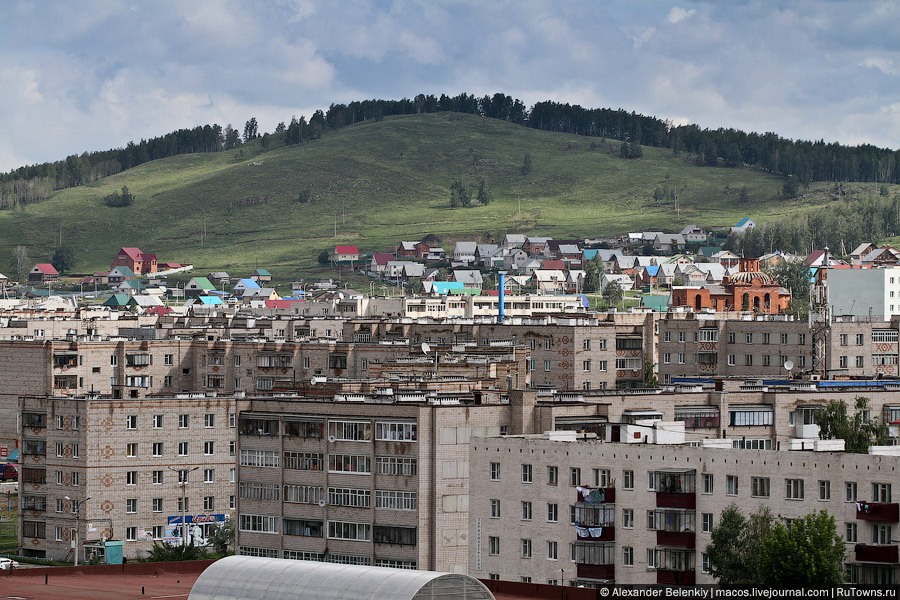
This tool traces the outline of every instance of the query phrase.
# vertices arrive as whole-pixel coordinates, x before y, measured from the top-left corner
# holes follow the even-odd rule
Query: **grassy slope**
[[[48,200],[15,212],[0,212],[0,265],[10,270],[12,248],[19,244],[27,244],[32,261],[49,257],[59,236],[75,250],[78,273],[106,269],[119,246],[139,246],[165,260],[194,263],[201,273],[220,268],[242,276],[255,266],[267,266],[282,280],[314,270],[317,252],[338,243],[357,243],[363,251],[389,248],[402,239],[419,239],[428,232],[441,235],[449,252],[455,239],[496,237],[511,231],[559,237],[601,236],[642,229],[678,230],[692,221],[707,226],[726,226],[749,214],[759,221],[784,218],[806,207],[776,200],[783,180],[754,170],[698,167],[666,150],[646,148],[642,159],[626,161],[617,156],[618,142],[543,132],[473,116],[446,113],[393,118],[352,126],[302,146],[261,148],[258,142],[238,150],[214,154],[185,155],[152,162],[89,186],[56,192]],[[489,206],[450,210],[448,185],[457,178],[476,189],[481,178],[486,181],[495,199]],[[676,216],[671,205],[656,206],[651,196],[667,175],[678,190],[680,214]],[[136,204],[126,208],[106,208],[100,198],[125,184],[137,196]],[[740,208],[722,190],[747,185],[755,202]],[[300,189],[311,188],[314,200],[309,206],[295,203]],[[533,170],[527,177],[519,173],[526,153],[533,157]]]

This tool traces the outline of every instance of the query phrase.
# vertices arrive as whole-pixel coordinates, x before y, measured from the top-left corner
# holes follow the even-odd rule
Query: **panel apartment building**
[[[472,438],[470,457],[470,513],[469,574],[481,578],[594,587],[605,583],[690,585],[714,583],[705,549],[723,510],[734,502],[746,515],[765,505],[784,522],[824,509],[836,518],[838,532],[846,541],[845,568],[848,582],[883,585],[900,583],[896,532],[900,522],[896,485],[900,456],[873,456],[830,452],[720,449],[685,446],[549,440],[540,435]]]

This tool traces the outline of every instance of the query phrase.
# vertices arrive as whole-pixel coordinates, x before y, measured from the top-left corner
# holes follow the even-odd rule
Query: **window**
[[[532,520],[532,501],[521,501],[521,519],[529,521]]]
[[[76,486],[76,487],[80,485],[80,472],[74,471],[73,471],[71,475],[72,482],[72,486]]]
[[[329,454],[329,472],[360,473],[371,473],[371,458],[367,455],[359,455]]]
[[[585,360],[583,361],[582,370],[585,372],[589,372],[591,369],[591,361],[589,360]]]
[[[127,443],[126,446],[126,456],[132,458],[137,457],[138,453],[138,447],[137,443]]]
[[[153,539],[162,539],[164,534],[164,528],[162,525],[153,526],[152,533]]]
[[[839,359],[839,367],[842,368],[847,368],[848,366],[848,357],[846,356],[840,356]]]
[[[864,357],[862,356],[856,356],[855,359],[855,366],[858,368],[863,368],[864,366]]]
[[[844,333],[846,334],[840,334],[839,338],[840,346],[847,346],[848,344],[848,334]]]
[[[235,428],[236,426],[236,413],[229,413],[228,416],[228,424],[229,428]]]
[[[701,553],[701,572],[705,573],[709,573],[711,568],[711,559],[709,554],[704,552],[705,553]]]
[[[634,489],[634,470],[623,470],[623,489]]]
[[[751,495],[754,497],[770,497],[770,478],[766,477],[751,477]]]
[[[277,533],[277,518],[273,516],[242,514],[239,517],[239,530],[242,531],[268,533]]]
[[[132,486],[137,485],[137,471],[126,471],[126,485]]]
[[[738,495],[738,476],[727,475],[726,478],[726,495],[734,496]]]
[[[267,467],[274,468],[278,468],[279,464],[279,454],[277,451],[257,450],[250,450],[244,449],[240,451],[239,461],[240,466]],[[291,468],[288,465],[289,459],[287,451],[285,454],[285,469]],[[322,456],[318,454],[320,462]]]
[[[582,342],[582,346],[583,350],[590,350],[591,348],[591,341],[589,338],[585,338]]]
[[[378,474],[385,475],[412,476],[417,475],[417,459],[412,458],[389,456],[377,456],[377,464]]]
[[[702,526],[701,531],[705,533],[710,533],[713,529],[713,513],[702,513],[701,517],[701,524]]]
[[[137,498],[126,498],[126,513],[132,514],[137,512]]]
[[[137,429],[137,415],[126,415],[126,429]]]
[[[214,483],[215,479],[215,469],[211,468],[205,468],[203,472],[203,483]]]
[[[333,420],[328,423],[328,432],[329,438],[345,441],[371,441],[371,422],[365,421],[351,421]]]
[[[215,425],[215,413],[206,413],[204,416],[204,428],[213,428]]]
[[[490,462],[490,479],[494,481],[500,481],[500,462]]]
[[[634,516],[633,509],[623,509],[623,528],[634,528]]]
[[[753,343],[753,334],[752,332],[749,332],[745,333],[745,341],[748,345]]]
[[[189,428],[189,414],[180,414],[178,417],[178,428]]]
[[[671,362],[671,353],[667,352],[663,354],[663,363],[666,364],[670,364]]]
[[[550,360],[545,360],[544,363],[544,372],[548,372],[552,371],[552,361]]]
[[[203,501],[203,507],[204,511],[210,511],[214,510],[214,496],[204,496]]]
[[[189,444],[186,440],[178,443],[178,456],[187,456],[189,453]]]
[[[864,345],[864,334],[860,333],[856,333],[856,346],[860,346]]]
[[[745,354],[745,365],[748,366],[752,366],[753,364],[753,355],[749,354]]]
[[[657,553],[655,548],[647,548],[647,568],[656,568],[657,566],[656,557],[657,559]]]
[[[610,469],[598,469],[594,468],[596,469],[592,469],[593,481],[593,487],[609,487],[611,479]]]
[[[548,466],[548,485],[554,486],[558,485],[558,466]]]
[[[490,518],[500,518],[500,499],[490,499]]]
[[[164,365],[169,366],[173,365],[174,363],[174,356],[171,354],[165,354],[164,357]]]
[[[548,560],[558,560],[558,542],[554,541],[547,541],[547,556]]]
[[[736,342],[736,333],[734,332],[729,332],[728,335],[728,343],[733,344],[737,343]]]
[[[521,483],[532,483],[533,479],[532,474],[532,464],[521,464]]]
[[[214,454],[214,448],[215,444],[214,441],[205,441],[204,444],[204,455],[205,455],[209,456]]]
[[[801,479],[786,479],[786,494],[784,498],[794,500],[802,500],[804,497],[804,481]]]
[[[878,524],[873,527],[873,535],[872,544],[889,545],[892,543],[892,525]]]
[[[727,364],[730,366],[735,366],[736,364],[736,356],[733,354],[728,354],[727,357]]]
[[[664,334],[664,342],[671,342],[671,332],[669,331],[665,331]]]
[[[522,558],[532,558],[532,543],[531,539],[524,539],[524,538],[520,540],[521,542],[521,554]]]
[[[413,442],[417,440],[417,424],[414,422],[376,422],[376,440],[394,441]]]
[[[152,507],[152,512],[163,512],[163,498],[153,498],[151,503]]]
[[[385,490],[375,490],[375,507],[381,509],[404,510],[417,510],[418,506],[418,493],[416,492]]]
[[[324,487],[318,486],[292,485],[284,485],[284,502],[289,503],[317,504],[325,500],[325,491]],[[277,492],[273,491],[272,492],[276,497],[268,499],[277,500]],[[242,495],[245,491],[241,489]],[[242,489],[244,484],[241,483]]]
[[[137,528],[132,526],[133,527],[126,527],[126,541],[137,541]],[[61,528],[57,526],[57,536],[56,541],[61,541]]]
[[[770,334],[768,333],[763,333],[762,336],[762,343],[765,344],[770,344]]]
[[[656,529],[656,520],[655,516],[656,512],[655,510],[646,510],[647,525],[647,529],[653,530]]]
[[[152,483],[158,485],[163,483],[164,475],[162,470],[153,470],[152,473]]]
[[[623,553],[622,558],[623,565],[628,566],[633,566],[634,562],[634,551],[633,547],[628,546],[624,546],[622,549]]]
[[[152,445],[152,455],[155,457],[161,457],[163,454],[163,442],[154,442]]]
[[[500,551],[500,538],[497,536],[489,536],[488,540],[489,552],[490,555],[499,555]]]
[[[156,414],[152,416],[152,427],[155,429],[159,429],[163,427],[163,414]]]
[[[577,486],[581,484],[581,469],[577,467],[572,467],[570,470],[570,485]]]
[[[873,488],[873,501],[883,503],[891,503],[891,484],[887,483],[873,483],[872,490]]]
[[[774,412],[771,405],[756,405],[758,406],[737,407],[729,409],[730,426],[769,426],[773,424],[773,418]]]
[[[558,522],[558,504],[554,503],[547,503],[547,522]]]
[[[190,498],[186,497],[184,498],[177,498],[177,508],[178,512],[190,510]]]
[[[851,543],[857,542],[858,536],[857,523],[853,522],[846,523],[845,536],[845,541]]]
[[[831,497],[830,481],[826,480],[819,480],[819,501],[830,501]]]
[[[857,502],[857,486],[856,482],[845,482],[845,502]]]

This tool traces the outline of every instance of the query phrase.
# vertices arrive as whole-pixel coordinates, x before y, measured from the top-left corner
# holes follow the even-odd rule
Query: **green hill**
[[[77,273],[105,270],[120,246],[138,246],[165,261],[193,263],[200,273],[221,269],[244,276],[257,265],[271,269],[279,280],[314,272],[318,253],[339,243],[359,244],[361,251],[390,249],[400,240],[417,240],[430,233],[440,235],[448,252],[457,238],[495,239],[510,231],[560,237],[596,237],[643,229],[677,231],[690,222],[709,227],[733,225],[741,216],[752,216],[759,222],[781,220],[809,208],[815,193],[789,204],[779,198],[784,179],[754,169],[697,167],[691,157],[645,146],[641,159],[620,159],[618,141],[546,132],[471,115],[452,113],[436,113],[372,121],[325,133],[320,140],[287,147],[270,135],[265,149],[262,139],[226,152],[182,155],[147,163],[91,185],[53,192],[48,200],[0,213],[0,269],[12,275],[14,247],[26,245],[31,262],[49,259],[60,240],[74,251]],[[494,199],[488,206],[450,209],[450,186],[456,179],[469,186],[474,196],[484,179]],[[138,200],[124,209],[104,206],[102,198],[126,185]],[[677,193],[678,213],[670,196],[658,201],[653,198],[664,186]],[[531,173],[522,174],[525,155],[531,156]],[[306,205],[297,200],[306,189],[313,200]],[[742,205],[737,202],[740,188],[746,188]]]

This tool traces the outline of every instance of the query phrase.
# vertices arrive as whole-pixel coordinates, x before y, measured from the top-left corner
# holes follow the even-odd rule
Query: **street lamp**
[[[167,466],[168,469],[179,474],[179,484],[181,488],[181,532],[182,546],[187,546],[186,510],[186,487],[188,480],[188,474],[201,468],[198,466],[191,468],[182,468],[171,466]]]
[[[74,508],[76,524],[74,542],[75,553],[74,560],[74,566],[78,567],[79,561],[79,554],[80,550],[79,545],[80,507],[85,503],[92,498],[88,497],[80,501],[74,500],[68,496],[64,496],[65,499],[72,502]]]

